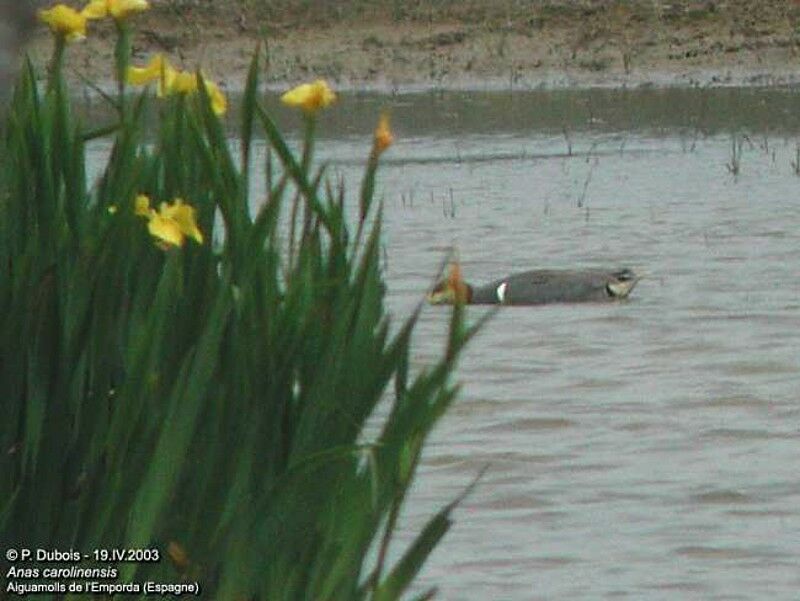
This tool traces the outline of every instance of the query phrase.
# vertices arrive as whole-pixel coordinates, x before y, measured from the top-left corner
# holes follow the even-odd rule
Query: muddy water
[[[379,193],[384,199],[389,307],[397,315],[407,315],[422,297],[448,248],[458,248],[467,279],[478,283],[532,267],[629,266],[646,274],[627,303],[502,309],[466,350],[457,377],[464,384],[461,395],[432,438],[403,519],[403,542],[433,513],[456,496],[486,466],[481,483],[456,512],[454,526],[421,574],[419,591],[438,585],[441,600],[701,599],[798,599],[800,594],[800,202],[800,179],[792,166],[800,133],[800,96],[789,90],[727,90],[538,92],[525,94],[460,93],[347,99],[325,117],[320,152],[355,190],[379,106],[392,104],[398,140],[379,175]],[[426,308],[415,336],[417,368],[429,363],[441,353],[447,309]],[[741,148],[739,175],[733,176],[732,147]]]
[[[463,393],[432,438],[406,516],[407,535],[488,466],[479,486],[456,513],[455,525],[422,574],[421,587],[439,586],[441,599],[798,599],[800,584],[800,178],[794,173],[796,118],[792,93],[725,90],[719,92],[558,94],[395,98],[397,141],[379,178],[385,202],[389,299],[393,311],[405,315],[417,304],[448,247],[458,247],[467,278],[477,283],[525,268],[628,265],[647,274],[627,303],[502,309],[466,351],[459,372]],[[356,178],[365,138],[349,134],[343,118],[340,137],[328,140],[326,153],[347,179]],[[426,308],[415,339],[419,366],[441,351],[446,309]],[[731,175],[732,131],[743,141],[739,175]],[[506,102],[506,118],[495,109]]]

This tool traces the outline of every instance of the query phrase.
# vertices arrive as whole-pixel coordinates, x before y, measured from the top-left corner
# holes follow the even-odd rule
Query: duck
[[[527,271],[510,275],[481,286],[473,286],[463,280],[460,266],[456,263],[451,263],[447,277],[436,284],[427,296],[428,303],[435,305],[460,303],[478,305],[541,305],[558,303],[607,302],[618,301],[627,298],[641,278],[630,268],[561,270],[545,269]]]

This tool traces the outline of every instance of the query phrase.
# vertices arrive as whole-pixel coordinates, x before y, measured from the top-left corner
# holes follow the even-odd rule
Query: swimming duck
[[[631,269],[623,268],[612,270],[598,269],[576,270],[534,270],[511,275],[479,287],[475,287],[463,281],[459,264],[451,264],[448,276],[437,284],[428,295],[428,301],[432,304],[452,304],[459,301],[469,304],[537,305],[555,303],[602,302],[624,299],[629,295],[640,278]]]

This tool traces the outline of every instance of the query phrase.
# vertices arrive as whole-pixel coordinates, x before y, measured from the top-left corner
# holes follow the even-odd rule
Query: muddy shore
[[[370,11],[330,13],[290,7],[268,13],[228,0],[208,4],[196,2],[154,2],[154,9],[135,18],[134,60],[144,62],[153,52],[164,52],[178,65],[193,69],[200,66],[230,90],[239,89],[256,44],[263,39],[269,57],[264,77],[275,88],[323,76],[342,88],[393,91],[415,89],[459,89],[671,85],[689,86],[790,84],[800,81],[800,4],[784,1],[626,2],[559,0],[520,7],[520,3],[455,3],[431,10],[418,9],[399,12],[378,7]],[[93,24],[87,41],[70,46],[70,73],[76,80],[109,81],[111,71],[114,31],[110,24]],[[30,49],[36,63],[45,64],[51,48],[50,36],[41,28]]]

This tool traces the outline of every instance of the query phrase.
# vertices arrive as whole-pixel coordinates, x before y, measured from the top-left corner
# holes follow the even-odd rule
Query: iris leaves
[[[458,354],[474,330],[464,327],[461,307],[454,309],[448,346],[439,362],[417,373],[409,373],[410,344],[418,312],[397,328],[390,328],[380,263],[381,225],[379,205],[371,203],[379,156],[370,157],[359,203],[358,236],[350,236],[344,193],[313,169],[311,140],[305,140],[306,156],[296,156],[257,97],[258,54],[248,75],[241,122],[241,152],[235,157],[203,84],[193,96],[174,96],[157,106],[160,116],[153,139],[143,143],[148,91],[131,102],[117,102],[118,121],[91,133],[74,119],[59,71],[43,94],[37,89],[33,67],[25,69],[6,117],[0,162],[0,487],[0,543],[57,549],[156,548],[181,560],[123,564],[119,582],[199,581],[206,599],[392,600],[401,597],[450,525],[453,502],[436,514],[406,550],[388,551],[427,436],[456,396],[449,379]],[[158,200],[187,199],[203,237],[202,243],[159,247],[134,209],[139,194]],[[108,161],[95,184],[86,178],[86,139],[113,135]],[[248,192],[256,171],[254,142],[260,136],[267,141],[266,199],[253,211]],[[290,242],[285,235],[289,213],[303,216]],[[364,429],[368,419],[381,427]]]

